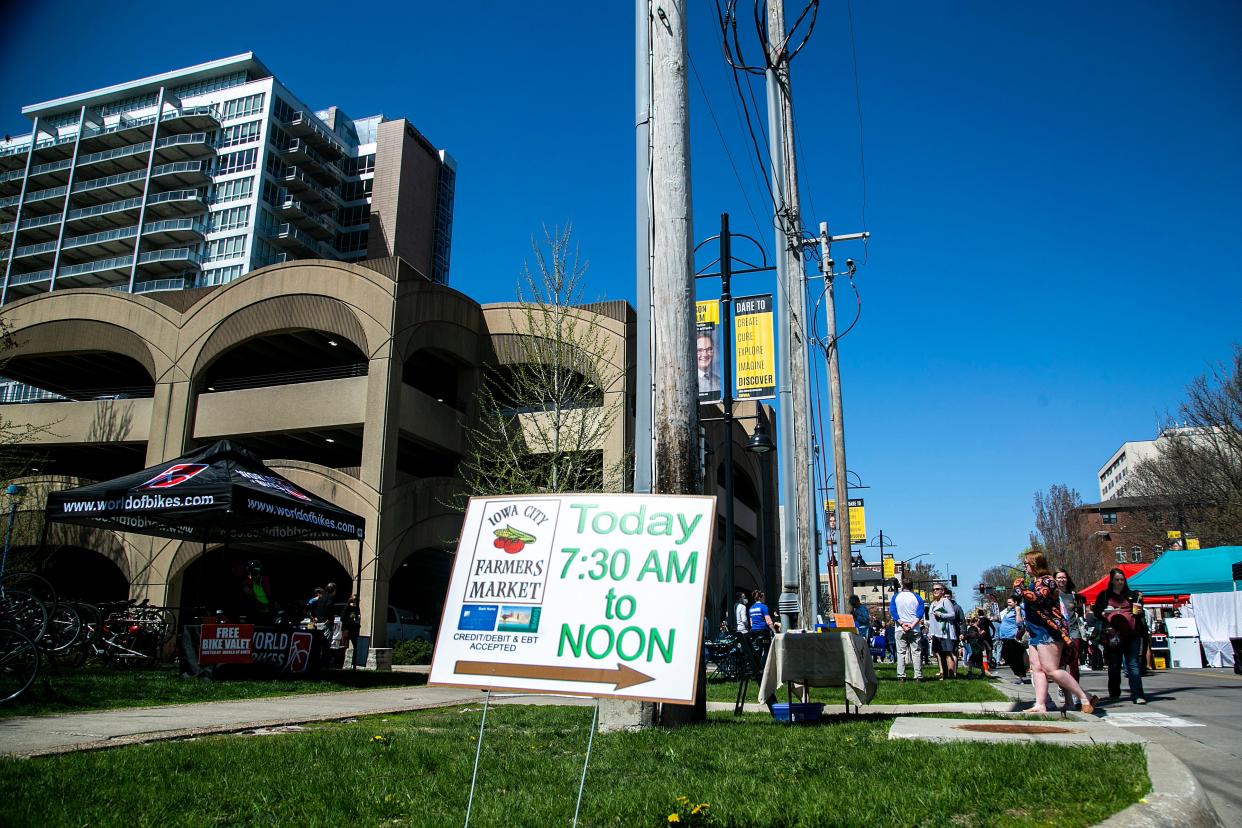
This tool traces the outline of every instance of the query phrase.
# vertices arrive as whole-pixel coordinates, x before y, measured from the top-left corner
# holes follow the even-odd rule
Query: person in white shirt
[[[896,650],[897,676],[899,681],[905,681],[906,662],[913,660],[914,678],[916,682],[922,682],[922,656],[919,635],[924,623],[924,604],[922,598],[912,591],[909,583],[904,583],[901,590],[894,595],[890,602],[890,612],[896,624]]]

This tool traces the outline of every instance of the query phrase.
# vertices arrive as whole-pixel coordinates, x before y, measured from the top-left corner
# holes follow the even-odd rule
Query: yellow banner
[[[888,579],[895,577],[895,560],[890,556],[886,555],[883,559],[883,578]]]
[[[1166,535],[1167,539],[1178,539],[1182,537],[1182,533],[1177,530],[1167,530]]]
[[[851,543],[865,543],[867,539],[865,520],[864,498],[851,498],[847,501],[849,516]],[[835,500],[826,500],[826,510],[829,515],[829,529],[836,530],[836,520],[835,516],[836,508]]]
[[[737,399],[763,399],[776,397],[774,327],[771,294],[734,298],[734,332],[736,363],[735,367]]]
[[[720,307],[719,300],[696,301],[696,328],[695,333],[696,373],[699,402],[717,402],[723,399],[722,390],[721,363],[719,327]]]
[[[709,326],[714,327],[719,324],[719,312],[720,304],[719,300],[696,301],[696,325],[701,326]]]
[[[1199,538],[1189,537],[1186,540],[1186,550],[1198,550],[1201,548]]]

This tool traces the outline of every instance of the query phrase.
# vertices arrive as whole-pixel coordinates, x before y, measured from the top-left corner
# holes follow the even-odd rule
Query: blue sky
[[[1242,286],[1235,251],[1242,210],[1242,7],[1232,2],[1040,4],[858,2],[854,10],[866,167],[865,227],[874,235],[859,275],[862,320],[841,346],[849,466],[865,481],[870,535],[883,528],[903,558],[929,551],[935,564],[969,582],[987,565],[1011,559],[1027,540],[1033,491],[1061,481],[1096,500],[1095,471],[1124,440],[1150,438],[1189,380],[1226,356],[1242,332]],[[26,131],[20,106],[252,49],[311,106],[338,105],[352,115],[406,116],[459,163],[451,284],[480,301],[510,299],[533,233],[570,220],[590,268],[590,296],[634,299],[633,4],[576,2],[364,5],[219,3],[206,6],[103,3],[18,4],[10,10],[0,55],[0,115],[6,132]],[[793,65],[805,223],[847,233],[865,226],[848,7],[826,2],[810,43]],[[714,234],[721,211],[731,212],[734,229],[772,242],[762,227],[764,201],[719,49],[712,3],[689,0],[692,62],[706,95],[691,75],[693,197],[697,238]],[[767,292],[771,283],[749,276],[736,291]],[[842,245],[834,253],[863,261],[862,248]],[[839,312],[852,318],[852,297]]]

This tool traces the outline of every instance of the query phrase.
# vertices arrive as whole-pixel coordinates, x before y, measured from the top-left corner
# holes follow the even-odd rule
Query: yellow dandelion
[[[680,822],[680,816],[676,813],[672,813],[668,815],[667,821],[671,824]]]

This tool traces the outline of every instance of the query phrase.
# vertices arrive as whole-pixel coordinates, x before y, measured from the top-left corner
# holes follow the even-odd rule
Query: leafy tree
[[[1162,509],[1172,513],[1172,526],[1198,533],[1204,546],[1242,544],[1242,346],[1235,345],[1232,358],[1193,380],[1186,388],[1186,400],[1179,406],[1177,419],[1168,418],[1157,445],[1158,455],[1135,466],[1128,479],[1127,494],[1151,499],[1153,510]]]
[[[512,349],[505,360],[487,370],[477,395],[479,416],[477,425],[469,431],[470,450],[462,466],[469,495],[620,490],[624,476],[624,462],[605,468],[602,449],[618,420],[618,407],[610,404],[609,395],[619,388],[623,375],[614,344],[583,306],[582,293],[588,266],[571,243],[571,228],[562,231],[545,229],[542,245],[532,239],[535,266],[523,265],[517,293],[519,304],[510,310],[510,320],[516,335],[506,341]]]

